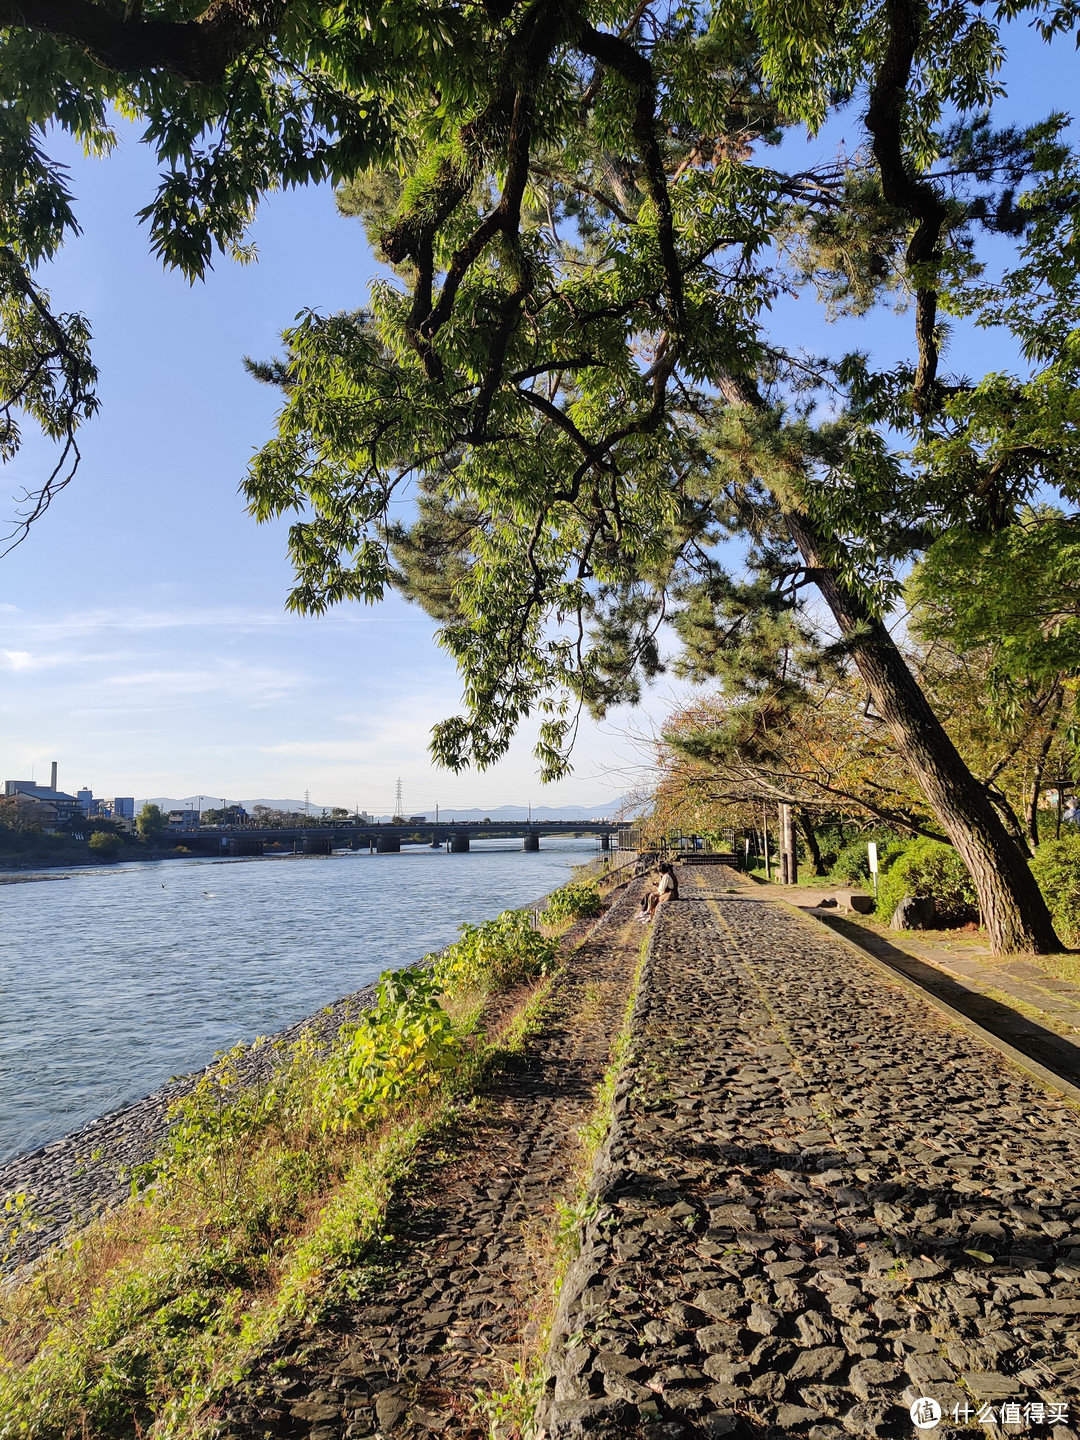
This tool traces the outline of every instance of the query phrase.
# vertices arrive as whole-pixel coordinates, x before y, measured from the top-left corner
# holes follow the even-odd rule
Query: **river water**
[[[424,847],[406,847],[400,855],[353,854],[237,860],[193,859],[58,872],[41,881],[0,885],[0,1162],[45,1143],[210,1061],[216,1050],[277,1031],[364,984],[455,939],[458,927],[534,901],[570,878],[570,868],[596,855],[596,841],[552,837],[535,853],[524,853],[510,841],[474,841],[470,854],[451,855]]]

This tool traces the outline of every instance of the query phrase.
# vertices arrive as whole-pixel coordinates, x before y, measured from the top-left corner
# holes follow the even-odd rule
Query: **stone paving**
[[[551,1240],[557,1205],[579,1186],[580,1126],[588,1117],[624,1014],[642,938],[635,915],[641,886],[632,882],[573,953],[558,983],[543,1029],[527,1040],[522,1054],[495,1076],[476,1103],[459,1112],[451,1134],[436,1137],[386,1220],[394,1239],[355,1280],[365,1291],[344,1301],[312,1328],[286,1337],[275,1353],[264,1357],[228,1406],[225,1432],[232,1437],[287,1437],[291,1440],[353,1440],[373,1436],[487,1436],[488,1423],[473,1409],[477,1390],[501,1391],[513,1377],[513,1363],[534,1354],[538,1338],[529,1312],[552,1261]]]
[[[846,937],[923,984],[936,983],[924,968],[908,964],[913,957],[944,973],[954,984],[944,986],[941,993],[950,1003],[963,1005],[965,993],[988,998],[1002,1010],[1009,1010],[1013,1018],[997,1017],[1014,1028],[1014,1035],[1033,1039],[1041,1053],[1035,1056],[1068,1078],[1080,1078],[1080,983],[1052,975],[1046,967],[1026,959],[992,957],[989,948],[975,937],[953,932],[896,931],[869,916],[841,914],[837,909],[821,905],[828,885],[789,887],[763,883],[756,876],[753,882],[755,895],[792,904],[812,913]],[[971,1014],[983,1025],[994,1013],[993,1004]]]
[[[685,870],[682,900],[661,911],[635,1017],[632,1053],[620,1081],[614,1126],[594,1180],[596,1210],[562,1292],[541,1422],[552,1440],[581,1435],[663,1437],[803,1434],[811,1439],[915,1435],[909,1407],[923,1396],[942,1408],[941,1423],[924,1435],[945,1436],[968,1427],[1063,1440],[1076,1435],[1080,1405],[1080,1116],[1058,1096],[1045,1091],[813,921],[733,888],[731,875]]]
[[[1080,996],[1080,987],[1056,979],[1024,961],[991,964],[948,952],[943,946],[921,943],[906,935],[888,938],[878,930],[825,911],[821,916],[827,925],[996,1036],[1073,1085],[1073,1098],[1080,1100],[1080,1030],[1072,1021],[1080,1022],[1080,1011],[1071,999],[1071,991]],[[1041,983],[1013,978],[1028,971],[1040,977]]]

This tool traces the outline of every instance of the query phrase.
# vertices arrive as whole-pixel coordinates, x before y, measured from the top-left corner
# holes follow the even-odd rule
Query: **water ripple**
[[[53,883],[0,885],[0,1162],[46,1142],[148,1092],[174,1075],[203,1066],[218,1049],[280,1029],[378,976],[454,939],[459,926],[532,901],[567,880],[569,866],[595,854],[595,842],[552,838],[539,853],[525,854],[507,842],[475,842],[471,854],[451,855],[416,846],[396,856],[353,855],[237,861],[194,859],[68,872]]]

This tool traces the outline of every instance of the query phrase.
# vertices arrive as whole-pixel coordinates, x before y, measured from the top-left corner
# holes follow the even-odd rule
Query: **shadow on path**
[[[1016,1049],[1074,1084],[1080,1084],[1080,1047],[1004,1004],[965,986],[932,965],[893,945],[882,937],[838,916],[815,914],[816,918],[863,950],[885,963]]]

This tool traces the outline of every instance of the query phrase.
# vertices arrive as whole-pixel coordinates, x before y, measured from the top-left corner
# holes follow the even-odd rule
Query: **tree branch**
[[[130,7],[127,13],[86,0],[0,0],[0,28],[22,28],[73,44],[101,66],[118,72],[165,71],[189,81],[208,84],[220,82],[231,62],[273,33],[285,8],[284,0],[214,0],[197,18],[188,21],[144,20],[138,7]]]
[[[916,177],[909,168],[903,152],[903,111],[914,60],[922,35],[926,7],[921,0],[886,0],[885,11],[889,28],[888,47],[872,89],[866,119],[887,203],[908,214],[917,224],[907,249],[906,261],[913,274],[916,292],[916,332],[919,354],[913,390],[916,411],[923,414],[929,406],[936,380],[939,357],[936,338],[937,302],[936,267],[940,259],[939,246],[948,211],[935,186]]]

